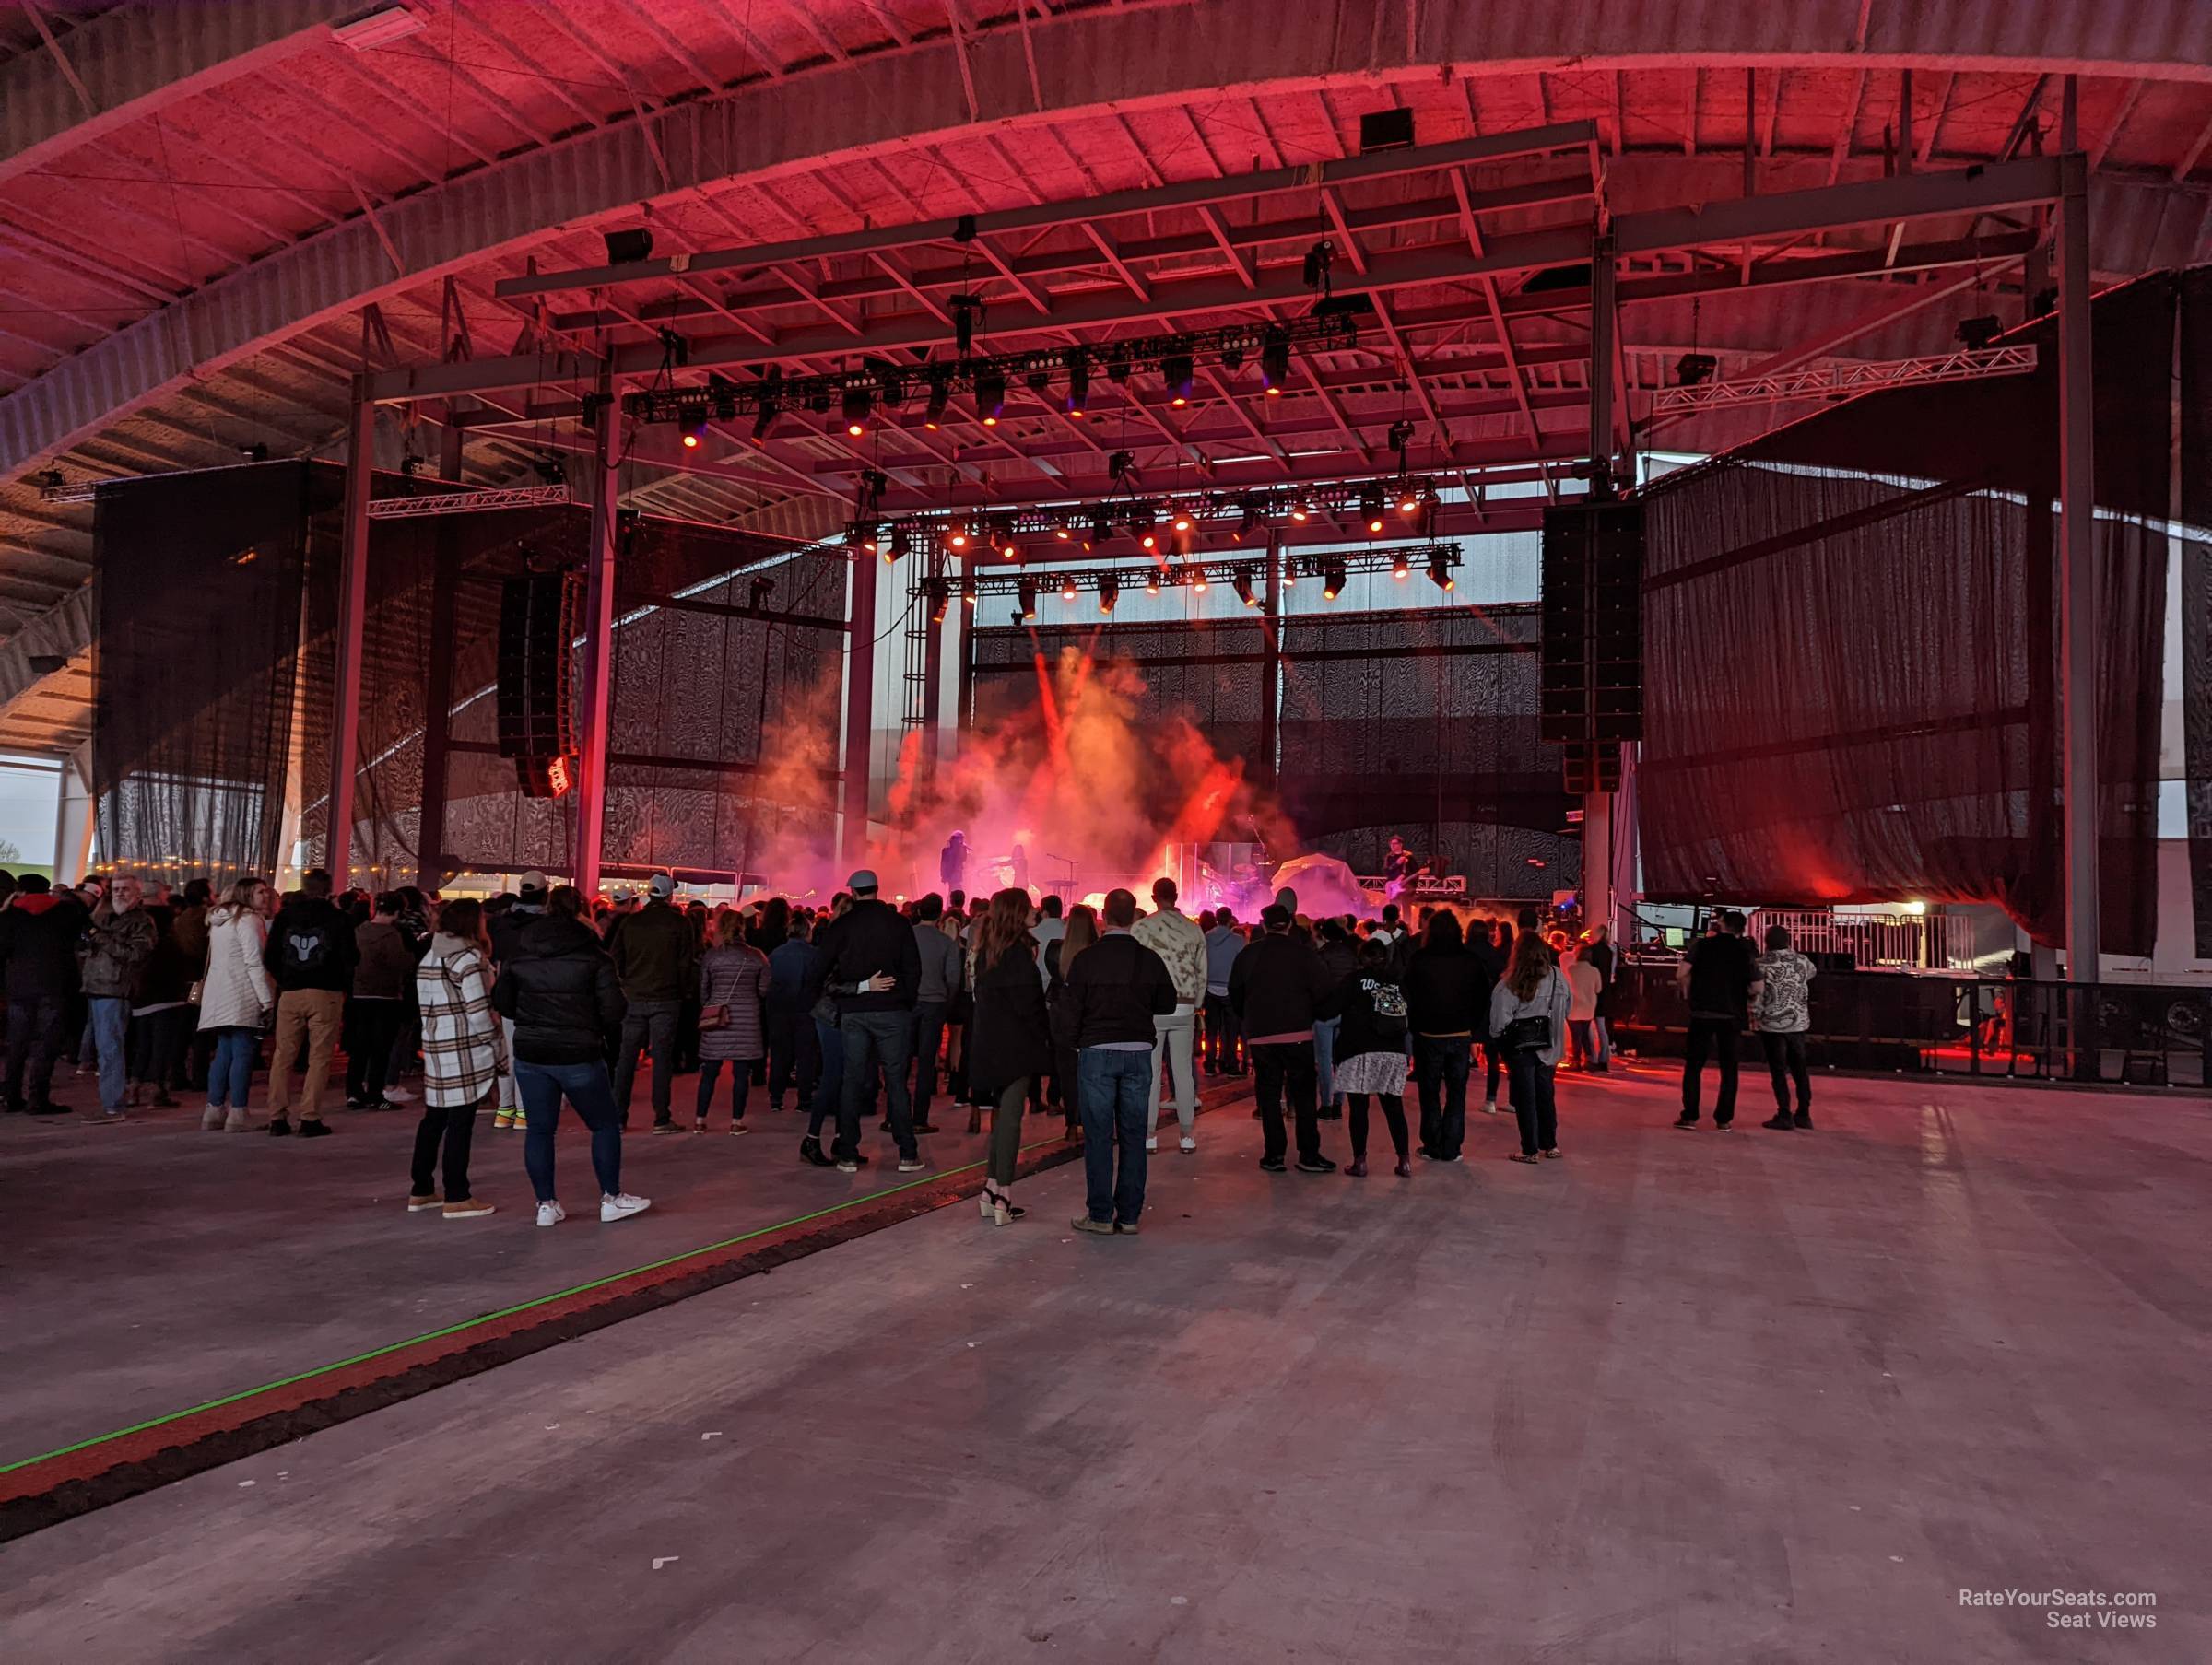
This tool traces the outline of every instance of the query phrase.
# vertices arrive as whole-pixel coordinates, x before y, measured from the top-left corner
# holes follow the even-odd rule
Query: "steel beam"
[[[2100,604],[2094,542],[2094,429],[2087,159],[2077,152],[2060,158],[2063,185],[2057,219],[2060,426],[2060,684],[2067,978],[2078,984],[2097,981],[2100,939],[2099,879],[2100,791],[2096,690]]]
[[[573,882],[588,900],[597,894],[602,862],[607,781],[618,534],[618,516],[621,444],[618,405],[610,398],[599,405],[594,420],[594,487],[587,565],[582,688],[579,707],[580,749],[572,864]]]
[[[847,869],[858,867],[867,855],[873,761],[875,628],[878,571],[883,563],[862,549],[852,557],[845,686],[845,730],[842,758],[841,853]]]
[[[353,827],[371,522],[368,512],[374,465],[374,407],[359,377],[356,379],[348,421],[331,733],[324,865],[336,890],[347,887]]]

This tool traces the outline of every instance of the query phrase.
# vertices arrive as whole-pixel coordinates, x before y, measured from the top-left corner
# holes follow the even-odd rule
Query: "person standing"
[[[619,915],[606,944],[627,1003],[613,1089],[624,1127],[628,1126],[641,1052],[650,1050],[653,1066],[651,1092],[654,1134],[677,1132],[672,1111],[678,1021],[684,999],[697,980],[692,926],[673,904],[676,886],[672,874],[663,872],[652,875],[649,900],[635,913]]]
[[[954,896],[956,908],[965,900],[965,873],[968,858],[968,847],[963,830],[954,830],[940,853],[940,879],[945,890]]]
[[[1096,943],[1098,936],[1096,911],[1086,904],[1077,904],[1068,912],[1063,934],[1044,946],[1043,956],[1047,973],[1046,996],[1053,1043],[1053,1078],[1058,1088],[1067,1139],[1078,1138],[1082,1127],[1077,1073],[1077,1050],[1074,1008],[1067,994],[1066,977],[1082,952]]]
[[[733,1102],[730,1132],[734,1137],[747,1132],[744,1118],[753,1064],[766,1055],[761,1008],[771,975],[770,958],[747,941],[742,916],[731,911],[717,920],[714,944],[701,957],[700,979],[700,1069],[693,1132],[704,1134],[718,1078],[725,1062],[731,1067]]]
[[[1725,909],[1714,917],[1717,929],[1693,944],[1676,976],[1687,995],[1689,1012],[1681,1090],[1683,1110],[1674,1126],[1689,1131],[1699,1126],[1702,1075],[1708,1056],[1716,1057],[1719,1070],[1719,1088],[1712,1119],[1717,1131],[1731,1131],[1738,1084],[1738,1040],[1747,1020],[1749,993],[1755,972],[1753,956],[1742,935],[1745,919],[1738,910]]]
[[[1099,1235],[1136,1234],[1145,1199],[1147,1175],[1145,1108],[1158,1034],[1154,1019],[1173,1013],[1177,1003],[1174,982],[1159,956],[1131,934],[1137,909],[1133,893],[1117,887],[1103,898],[1104,934],[1079,954],[1066,972],[1065,995],[1077,1059],[1076,1078],[1083,1127],[1088,1212],[1071,1222],[1077,1230]]]
[[[191,979],[207,963],[208,943],[207,917],[215,899],[212,883],[205,878],[194,878],[184,886],[182,906],[173,917],[172,930],[179,953]],[[182,1026],[189,1038],[184,1064],[175,1086],[178,1091],[203,1088],[216,1038],[200,1032],[198,1005],[192,1003],[194,985],[188,983],[186,1014]]]
[[[157,932],[156,947],[142,967],[131,1007],[127,1036],[130,1064],[126,1103],[135,1107],[149,1087],[153,1108],[174,1108],[177,1102],[169,1090],[182,1072],[195,1014],[189,1003],[192,985],[205,961],[205,926],[198,931],[199,958],[188,958],[176,933],[174,910],[163,904],[147,904],[145,909],[154,920]]]
[[[1410,1177],[1408,1130],[1403,1106],[1406,1073],[1406,1039],[1409,1030],[1403,988],[1390,976],[1391,944],[1379,934],[1360,944],[1358,967],[1345,980],[1338,996],[1340,1056],[1336,1063],[1336,1079],[1347,1099],[1352,1161],[1346,1172],[1350,1178],[1365,1178],[1370,1096],[1378,1098],[1395,1150],[1397,1178]]]
[[[321,1097],[335,1048],[347,991],[352,987],[355,949],[351,924],[332,901],[330,874],[316,868],[302,875],[300,890],[280,909],[265,946],[265,964],[277,990],[276,1038],[271,1063],[270,1134],[286,1137],[295,1131],[289,1119],[291,1065],[304,1037],[307,1057],[300,1102],[300,1136],[317,1138],[332,1131],[321,1116]]]
[[[112,1123],[124,1120],[128,1079],[126,1044],[130,1009],[143,968],[158,945],[159,932],[152,916],[143,906],[143,888],[135,876],[120,875],[91,915],[78,956],[82,989],[87,998],[97,1049],[100,1121]]]
[[[1494,978],[1489,963],[1466,945],[1457,916],[1441,909],[1430,918],[1423,943],[1408,959],[1406,990],[1421,1113],[1420,1154],[1430,1160],[1453,1164],[1462,1160],[1467,1089],[1475,1040],[1490,1035],[1488,1014]]]
[[[1293,914],[1279,901],[1262,910],[1263,934],[1252,941],[1232,965],[1229,993],[1255,1079],[1255,1095],[1264,1131],[1263,1171],[1285,1172],[1286,1141],[1282,1104],[1287,1091],[1295,1122],[1299,1171],[1314,1175],[1335,1170],[1335,1164],[1320,1153],[1313,1032],[1316,1018],[1332,1014],[1336,991],[1312,944],[1292,933]]]
[[[803,1108],[812,1103],[819,1073],[819,1050],[808,1008],[812,1002],[806,991],[818,979],[818,955],[812,943],[813,926],[809,917],[788,917],[782,926],[784,939],[768,954],[769,979],[765,1000],[765,1038],[769,1061],[767,1087],[771,1111],[780,1112],[795,1079],[797,1101]]]
[[[1488,967],[1493,983],[1511,961],[1515,931],[1512,921],[1501,919],[1490,921],[1477,921],[1466,945]],[[1510,1108],[1510,1082],[1504,1077],[1502,1054],[1486,1039],[1483,1048],[1485,1065],[1484,1114],[1496,1114],[1501,1084],[1507,1094]],[[1487,994],[1482,1022],[1487,1029]]]
[[[1048,893],[1037,906],[1037,918],[1031,927],[1030,935],[1037,944],[1037,959],[1041,986],[1049,989],[1051,977],[1047,964],[1052,944],[1059,941],[1065,934],[1066,921],[1063,917],[1064,906],[1062,897],[1055,893]]]
[[[877,1070],[881,1068],[891,1131],[900,1151],[899,1170],[911,1173],[924,1168],[911,1117],[906,1068],[912,1043],[912,1008],[920,981],[920,956],[913,927],[879,897],[877,874],[862,869],[850,875],[851,906],[824,936],[825,990],[835,1001],[842,1064],[833,1160],[841,1172],[857,1173],[863,1157],[859,1149],[862,1102],[870,1093]]]
[[[1512,1078],[1512,1097],[1522,1148],[1512,1159],[1524,1163],[1558,1158],[1555,1083],[1572,994],[1549,948],[1534,931],[1518,935],[1512,956],[1489,998],[1488,1028]]]
[[[514,900],[488,919],[488,927],[493,948],[494,979],[514,953],[523,930],[545,914],[548,885],[545,874],[534,869],[522,874]],[[500,1079],[494,1129],[526,1131],[526,1118],[521,1109],[512,1071],[515,1039],[512,1020],[500,1016],[508,1062]]]
[[[1322,920],[1316,929],[1317,953],[1333,985],[1341,986],[1359,967],[1358,951],[1349,931],[1342,920],[1332,917]],[[1338,1020],[1333,1016],[1316,1019],[1314,1033],[1318,1113],[1323,1120],[1339,1120],[1339,1093],[1333,1076]]]
[[[1151,893],[1156,910],[1134,925],[1132,934],[1166,964],[1177,996],[1174,1011],[1155,1019],[1156,1040],[1147,1102],[1146,1151],[1157,1151],[1157,1120],[1171,1062],[1173,1066],[1177,1089],[1175,1106],[1181,1130],[1180,1149],[1185,1155],[1197,1150],[1194,1131],[1198,1096],[1194,1068],[1195,1016],[1207,979],[1208,948],[1203,931],[1178,909],[1179,890],[1172,880],[1164,876],[1155,881]]]
[[[347,1074],[347,1108],[359,1110],[387,1110],[396,1107],[383,1096],[391,1055],[404,1024],[407,986],[418,983],[418,960],[397,923],[403,902],[395,891],[376,897],[373,916],[355,929],[356,964],[353,977],[352,1027]]]
[[[1588,956],[1588,944],[1571,954],[1561,968],[1571,996],[1567,1020],[1571,1045],[1568,1059],[1570,1068],[1594,1072],[1598,1066],[1594,1030],[1604,978]]]
[[[1593,928],[1580,956],[1596,969],[1600,981],[1595,1010],[1590,1024],[1595,1045],[1595,1061],[1589,1066],[1596,1073],[1608,1073],[1612,1049],[1609,1024],[1618,956],[1610,937],[1610,927],[1601,924]]]
[[[913,1120],[916,1135],[937,1131],[928,1118],[937,1085],[938,1058],[945,1040],[947,1013],[963,990],[964,956],[959,936],[946,931],[943,898],[934,893],[923,897],[915,906],[915,919],[911,928],[916,946],[919,971],[912,1020],[912,1048],[914,1059]]]
[[[1761,1125],[1774,1131],[1812,1130],[1810,1082],[1806,1061],[1806,1038],[1809,1026],[1809,985],[1817,970],[1811,959],[1794,949],[1787,927],[1773,925],[1765,933],[1766,951],[1756,961],[1752,1014],[1769,1066],[1777,1108],[1775,1116]],[[1797,1106],[1792,1117],[1789,1088],[1794,1084]]]
[[[499,1081],[507,1065],[503,1026],[490,1006],[490,944],[480,902],[465,897],[444,905],[422,960],[410,966],[421,1026],[424,1108],[414,1139],[408,1212],[440,1209],[446,1219],[477,1218],[495,1212],[494,1205],[475,1197],[468,1174],[474,1124],[480,1106],[497,1101]],[[394,938],[406,947],[394,925]]]
[[[971,1094],[994,1105],[982,1214],[997,1226],[1007,1225],[1026,1213],[1012,1201],[1024,1108],[1033,1085],[1050,1067],[1052,1041],[1044,992],[1033,974],[1035,945],[1030,930],[1030,904],[1027,889],[1006,888],[993,895],[989,909],[973,932],[973,1010],[968,1039]]]
[[[1205,934],[1207,945],[1206,991],[1205,1000],[1207,1073],[1240,1076],[1245,1072],[1240,1061],[1240,1044],[1235,1015],[1229,1000],[1230,977],[1235,961],[1246,945],[1246,936],[1237,926],[1232,909],[1225,905],[1216,911],[1214,926]]]
[[[551,1228],[566,1218],[556,1190],[556,1123],[564,1096],[591,1131],[593,1166],[602,1191],[600,1220],[610,1224],[649,1209],[651,1202],[621,1189],[622,1131],[606,1062],[612,1036],[620,1032],[626,1014],[620,982],[608,954],[586,919],[584,898],[573,886],[560,885],[548,895],[546,914],[526,926],[491,991],[492,1009],[514,1023],[516,1085],[528,1119],[524,1156],[537,1204],[536,1225]]]
[[[265,966],[266,933],[265,913],[268,887],[263,880],[248,876],[235,882],[220,905],[211,908],[206,914],[207,948],[201,991],[199,1031],[213,1039],[202,1131],[253,1131],[247,1109],[251,1078],[263,1030],[276,1002],[276,991]]]

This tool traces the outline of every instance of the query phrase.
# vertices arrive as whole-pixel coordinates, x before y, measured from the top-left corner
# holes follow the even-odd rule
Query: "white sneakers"
[[[1179,1148],[1182,1154],[1192,1154],[1196,1151],[1197,1145],[1194,1137],[1186,1133],[1181,1137]]]
[[[1159,1143],[1157,1137],[1147,1137],[1145,1147],[1147,1153],[1158,1152]]]
[[[602,1223],[612,1223],[643,1212],[652,1206],[650,1200],[626,1192],[618,1195],[602,1195],[600,1216]],[[554,1226],[567,1218],[565,1211],[558,1202],[543,1202],[536,1206],[536,1225],[541,1227]]]

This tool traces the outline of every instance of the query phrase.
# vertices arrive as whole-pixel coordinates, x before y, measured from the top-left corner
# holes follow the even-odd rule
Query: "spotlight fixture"
[[[1676,368],[1677,385],[1694,386],[1712,380],[1718,369],[1717,360],[1711,355],[1692,352],[1683,355],[1678,358]]]
[[[2003,331],[2003,324],[1995,315],[1983,315],[1962,320],[1956,328],[1956,339],[1971,351],[1986,351]]]
[[[1278,325],[1269,327],[1264,334],[1260,358],[1263,383],[1266,395],[1279,395],[1289,376],[1290,348],[1288,332]]]
[[[1147,550],[1151,550],[1157,547],[1157,538],[1155,534],[1147,529],[1141,533],[1138,541],[1141,547]]]
[[[959,293],[949,298],[949,305],[953,318],[957,352],[964,359],[971,355],[975,328],[986,310],[981,297],[969,293]]]
[[[1239,543],[1258,525],[1259,519],[1258,512],[1251,498],[1241,499],[1239,522],[1231,536]]]
[[[1394,554],[1392,569],[1394,580],[1404,580],[1409,576],[1410,568],[1409,556],[1402,549]]]
[[[1295,522],[1303,523],[1309,520],[1310,509],[1305,499],[1301,498],[1296,500],[1289,510],[1290,517]]]
[[[1428,566],[1428,576],[1438,588],[1447,593],[1452,592],[1455,587],[1448,556],[1441,550],[1431,554]]]
[[[1072,537],[1072,532],[1064,521],[1055,523],[1053,529],[1055,539],[1065,542],[1070,541]]]
[[[1347,568],[1341,560],[1332,560],[1325,563],[1322,569],[1324,599],[1334,603],[1341,594],[1347,582]]]
[[[779,413],[775,405],[764,398],[757,413],[752,428],[751,437],[756,445],[765,445]]]
[[[1157,596],[1161,591],[1161,579],[1159,570],[1155,569],[1147,574],[1146,585],[1147,593]]]
[[[1060,592],[1062,601],[1072,604],[1077,597],[1077,587],[1075,576],[1069,575],[1064,578]]]
[[[775,581],[768,576],[762,575],[752,579],[749,588],[749,606],[757,613],[764,608],[773,591]]]
[[[960,594],[964,605],[971,611],[978,605],[978,590],[975,579],[971,576],[963,576],[959,583]]]
[[[1018,600],[1020,619],[1024,622],[1034,620],[1036,616],[1036,586],[1033,580],[1024,579],[1018,584]]]
[[[1239,568],[1232,573],[1232,587],[1239,599],[1249,606],[1256,606],[1258,603],[1250,573],[1246,569]]]
[[[268,461],[270,453],[268,446],[261,441],[240,445],[238,449],[241,455],[249,463],[260,463]]]
[[[1093,513],[1090,521],[1089,534],[1085,545],[1087,552],[1109,540],[1112,534],[1111,519],[1102,511]]]
[[[695,450],[700,447],[708,429],[708,419],[702,416],[684,420],[681,429],[681,443],[686,450]]]
[[[1410,485],[1405,485],[1399,489],[1397,508],[1401,515],[1410,518],[1418,512],[1421,506],[1420,498],[1416,489]]]
[[[932,624],[941,624],[947,614],[949,603],[949,587],[944,579],[930,579],[923,580],[922,591],[930,609],[929,617]]]
[[[1189,509],[1178,505],[1171,510],[1172,529],[1178,533],[1188,533],[1194,524]]]
[[[940,372],[934,372],[928,378],[928,392],[924,412],[924,427],[931,431],[937,430],[946,413],[949,397],[949,377]]]
[[[890,529],[887,559],[894,562],[911,554],[912,546],[912,534],[911,528],[902,522]]]
[[[1409,419],[1402,417],[1393,423],[1388,432],[1387,440],[1389,448],[1399,454],[1401,472],[1405,466],[1405,454],[1415,431],[1414,425]]]
[[[1309,248],[1301,264],[1301,279],[1307,288],[1320,291],[1325,296],[1329,291],[1335,252],[1333,242],[1324,239]]]
[[[1112,615],[1117,601],[1121,581],[1118,573],[1108,571],[1100,575],[1098,581],[1099,596],[1099,609],[1101,615]]]
[[[1383,498],[1381,490],[1371,487],[1362,492],[1360,498],[1360,513],[1370,534],[1380,534],[1383,528]]]
[[[1079,349],[1074,349],[1067,354],[1068,388],[1063,408],[1070,417],[1082,417],[1087,412],[1090,370],[1088,356]]]
[[[1049,370],[1042,368],[1033,367],[1025,373],[1024,381],[1029,390],[1041,400],[1050,392],[1051,379]]]
[[[848,437],[858,438],[865,434],[874,401],[873,393],[865,386],[848,386],[841,394],[841,414]]]
[[[948,527],[946,540],[949,547],[955,550],[966,549],[971,540],[969,529],[964,523],[953,522]]]
[[[1204,593],[1207,590],[1208,580],[1206,569],[1202,565],[1191,569],[1192,576],[1192,587],[1196,593]]]
[[[979,418],[984,426],[995,426],[1004,410],[1006,393],[1006,381],[1003,372],[995,370],[979,370],[974,379],[975,403]]]
[[[1187,405],[1192,395],[1194,380],[1194,361],[1192,354],[1185,351],[1164,355],[1161,360],[1162,376],[1171,406],[1180,407]]]

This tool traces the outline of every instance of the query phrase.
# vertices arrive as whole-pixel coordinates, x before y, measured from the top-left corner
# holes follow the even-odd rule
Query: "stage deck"
[[[2203,1384],[2212,1378],[2212,1274],[2202,1249],[2212,1181],[2212,1107],[2175,1096],[1821,1079],[1815,1134],[1763,1132],[1754,1094],[1734,1134],[1670,1131],[1671,1075],[1562,1079],[1562,1163],[1509,1165],[1511,1118],[1473,1118],[1466,1166],[1359,1181],[1256,1172],[1257,1128],[1238,1109],[1203,1120],[1197,1157],[1160,1156],[1142,1238],[1074,1237],[1079,1167],[1025,1183],[1030,1219],[999,1232],[954,1205],[36,1534],[0,1551],[0,1656],[85,1659],[1250,1660],[1604,1661],[2192,1659],[2212,1657],[2202,1547],[2212,1529]],[[394,1214],[387,1135],[299,1147],[129,1130],[6,1130],[11,1274],[10,1445],[18,1449],[130,1406],[173,1405],[284,1358],[336,1357],[359,1339],[706,1239],[700,1214],[764,1218],[837,1184],[790,1168],[786,1137],[636,1142],[637,1184],[671,1203],[621,1240],[588,1223],[537,1234],[519,1213],[472,1228]],[[2041,1609],[1962,1607],[1962,1589],[2150,1592],[2155,1631],[2050,1630]],[[523,1180],[486,1135],[485,1190],[519,1205]]]

